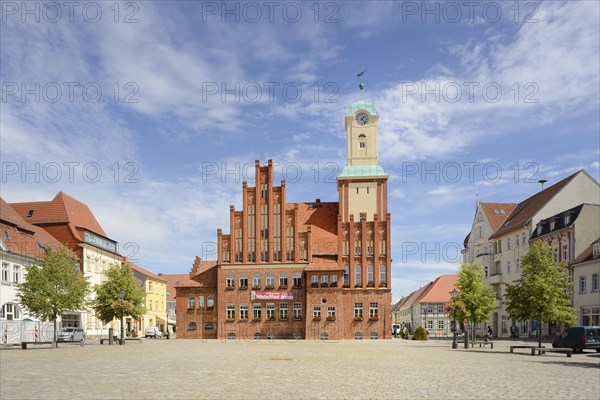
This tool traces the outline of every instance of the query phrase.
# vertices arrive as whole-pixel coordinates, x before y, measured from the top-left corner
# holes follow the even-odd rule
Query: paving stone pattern
[[[91,344],[81,347],[73,345],[58,348],[4,349],[0,351],[0,396],[2,400],[47,398],[121,399],[375,399],[599,399],[600,395],[600,353],[590,351],[568,358],[563,354],[553,353],[532,357],[526,348],[509,354],[509,346],[517,342],[497,342],[494,349],[451,349],[449,341],[407,342],[399,339],[327,342],[301,341],[239,341],[163,340],[145,339],[142,344],[128,343],[124,346]]]

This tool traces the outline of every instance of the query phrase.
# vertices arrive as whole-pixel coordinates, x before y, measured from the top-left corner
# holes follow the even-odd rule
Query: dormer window
[[[555,227],[555,221],[551,221],[550,224],[550,231],[553,231]]]
[[[27,216],[27,218],[31,218],[33,216],[34,212],[34,210],[29,210]]]
[[[566,215],[564,219],[565,226],[567,226],[570,222],[570,215]]]
[[[537,235],[539,236],[541,233],[542,229],[542,225],[541,224],[537,226]]]
[[[596,258],[600,256],[600,242],[597,242],[593,244],[592,249],[593,258]]]

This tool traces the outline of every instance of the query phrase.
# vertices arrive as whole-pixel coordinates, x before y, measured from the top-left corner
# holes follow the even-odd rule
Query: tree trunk
[[[57,317],[55,316],[53,316],[54,328],[53,326],[54,336],[53,334],[52,348],[56,348],[57,346]]]
[[[541,318],[538,325],[538,347],[541,347],[542,334],[543,322]]]

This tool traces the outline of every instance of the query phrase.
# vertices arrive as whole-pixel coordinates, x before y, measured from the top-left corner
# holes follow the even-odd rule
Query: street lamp
[[[452,349],[456,349],[458,348],[456,327],[457,320],[456,322],[456,307],[458,296],[458,291],[454,287],[451,293],[451,295],[454,303],[453,308],[453,336]]]
[[[121,309],[121,324],[120,341],[120,345],[124,345],[125,344],[124,335],[124,320],[123,309]],[[124,298],[125,294],[125,292],[124,290],[120,290],[120,295],[121,305],[123,305]]]

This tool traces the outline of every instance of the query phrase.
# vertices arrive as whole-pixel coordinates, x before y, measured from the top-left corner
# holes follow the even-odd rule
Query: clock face
[[[356,114],[355,118],[356,122],[360,125],[364,125],[368,123],[369,121],[369,117],[365,112],[361,112],[357,114]]]

